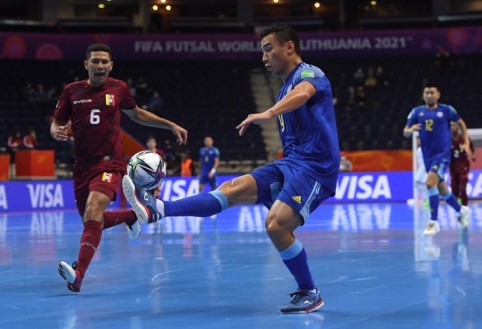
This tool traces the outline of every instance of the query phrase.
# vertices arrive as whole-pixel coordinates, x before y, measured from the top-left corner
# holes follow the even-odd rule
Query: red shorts
[[[83,171],[79,173],[74,173],[73,178],[75,199],[77,208],[80,215],[84,216],[87,200],[91,191],[101,192],[112,200],[115,200],[120,187],[120,183],[124,172],[117,170],[109,171],[109,172],[98,169],[91,171]]]

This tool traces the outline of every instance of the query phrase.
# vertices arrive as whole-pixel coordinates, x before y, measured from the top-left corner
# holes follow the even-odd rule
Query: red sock
[[[84,225],[84,230],[81,239],[81,243],[77,263],[77,268],[83,278],[88,267],[100,242],[102,233],[102,226],[101,222],[90,220],[85,220]]]
[[[107,229],[114,226],[124,223],[128,225],[132,225],[137,219],[137,217],[134,211],[132,210],[126,210],[122,211],[108,211],[104,212],[104,218],[103,216],[104,223],[103,230]]]

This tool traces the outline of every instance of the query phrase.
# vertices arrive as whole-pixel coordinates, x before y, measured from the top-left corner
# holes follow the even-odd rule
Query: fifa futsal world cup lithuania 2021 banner
[[[116,59],[260,59],[260,51],[258,39],[255,34],[188,34],[184,35],[162,34],[93,34],[71,35],[22,33],[0,33],[0,58],[49,60],[80,59],[88,45],[98,42],[110,44]],[[456,53],[467,53],[482,52],[482,27],[456,27],[458,28],[421,30],[379,31],[300,33],[302,53],[304,57],[325,56],[364,55],[433,54],[441,52]]]

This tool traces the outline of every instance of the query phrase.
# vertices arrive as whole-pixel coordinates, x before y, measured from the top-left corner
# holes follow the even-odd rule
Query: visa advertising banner
[[[341,173],[338,180],[336,196],[328,199],[324,203],[368,203],[405,202],[413,197],[412,172],[364,172],[360,173]],[[51,210],[58,209],[76,209],[72,182],[68,180],[62,181],[12,181],[0,183],[0,212]],[[168,177],[163,184],[161,191],[162,200],[175,201],[196,194],[198,190],[198,180],[194,177],[185,178],[177,177]],[[470,174],[467,190],[470,199],[482,199],[482,170],[473,170]],[[218,183],[220,184],[237,176],[218,176]],[[113,207],[120,205],[119,199],[112,203]]]

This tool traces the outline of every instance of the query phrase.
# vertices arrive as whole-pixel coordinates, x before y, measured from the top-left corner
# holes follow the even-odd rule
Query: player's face
[[[92,51],[89,59],[84,61],[85,68],[88,72],[89,78],[89,84],[95,87],[99,86],[105,83],[108,76],[113,67],[113,63],[111,60],[109,53],[101,51]]]
[[[261,48],[263,52],[262,60],[265,65],[266,69],[276,76],[281,76],[285,75],[287,69],[289,64],[287,51],[288,45],[293,42],[286,42],[283,46],[279,43],[274,34],[271,34],[264,37],[261,41]]]
[[[147,145],[148,149],[152,150],[156,148],[157,144],[155,139],[151,139],[147,141]]]
[[[209,148],[213,146],[213,139],[209,137],[206,137],[204,140],[204,142],[205,146]]]
[[[459,132],[459,128],[457,124],[455,122],[451,122],[451,130],[453,134],[457,134]]]
[[[440,97],[440,94],[437,88],[432,87],[430,88],[425,88],[423,92],[423,98],[426,105],[431,106],[435,105]]]

